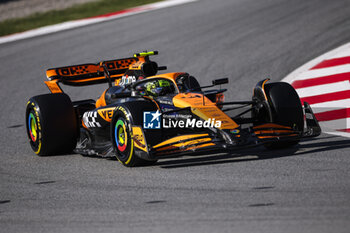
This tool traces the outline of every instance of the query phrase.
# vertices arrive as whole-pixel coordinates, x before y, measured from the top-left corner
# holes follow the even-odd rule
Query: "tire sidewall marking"
[[[29,100],[27,104],[28,108],[27,118],[29,118],[31,112],[34,115],[38,131],[37,132],[37,139],[35,142],[30,139],[30,143],[35,153],[38,154],[40,153],[42,145],[42,130],[41,123],[40,119],[39,114],[40,109],[39,108],[34,102],[30,101]],[[28,137],[30,134],[30,128],[29,130],[30,125],[27,125],[27,131]],[[33,148],[34,146],[34,143],[38,143],[38,145],[34,147],[37,147],[38,148]]]
[[[128,158],[125,162],[121,161],[117,156],[118,161],[127,165],[131,162],[133,155],[134,146],[134,142],[132,138],[132,133],[131,128],[130,119],[129,115],[127,111],[124,107],[120,106],[118,106],[115,111],[115,112],[119,111],[121,113],[120,116],[124,117],[126,120],[127,121],[123,123],[127,123],[126,127],[127,129],[125,133],[129,133],[130,139],[130,150]],[[113,139],[116,141],[116,138]],[[117,153],[119,153],[118,150]],[[114,126],[115,128],[115,125]]]

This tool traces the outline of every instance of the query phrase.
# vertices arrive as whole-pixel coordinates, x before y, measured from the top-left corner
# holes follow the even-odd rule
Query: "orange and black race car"
[[[150,60],[149,56],[158,54],[157,51],[136,53],[134,57],[105,61],[95,64],[85,64],[48,69],[46,73],[48,79],[45,83],[52,93],[29,98],[26,110],[26,118],[27,134],[32,148],[37,155],[49,155],[75,152],[85,155],[96,155],[106,157],[115,156],[124,166],[133,166],[151,164],[159,159],[201,153],[228,152],[236,148],[247,147],[262,144],[269,149],[290,147],[298,143],[302,137],[318,136],[322,131],[308,103],[302,105],[295,90],[289,84],[282,82],[268,83],[268,79],[260,81],[253,90],[252,99],[247,101],[224,102],[224,93],[226,89],[210,89],[228,83],[227,78],[213,80],[211,85],[201,87],[196,78],[185,72],[157,74],[159,70],[163,70],[167,67],[159,67],[156,62]],[[62,90],[59,84],[78,86],[90,85],[108,82],[109,86],[96,101],[92,99],[73,101]]]

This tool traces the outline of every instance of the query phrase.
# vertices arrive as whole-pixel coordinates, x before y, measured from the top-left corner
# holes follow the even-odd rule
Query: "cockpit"
[[[135,91],[134,95],[149,96],[156,97],[169,95],[178,93],[178,90],[175,85],[171,80],[164,78],[153,78],[149,79],[146,79],[140,82],[133,88]]]

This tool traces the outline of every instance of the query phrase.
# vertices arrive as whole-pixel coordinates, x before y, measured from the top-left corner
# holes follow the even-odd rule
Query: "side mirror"
[[[144,74],[146,77],[151,76],[152,76],[156,75],[158,70],[158,66],[156,62],[145,62],[142,66],[142,70]]]
[[[217,79],[212,81],[212,84],[215,85],[220,85],[229,83],[229,82],[228,78],[223,78],[221,79]]]

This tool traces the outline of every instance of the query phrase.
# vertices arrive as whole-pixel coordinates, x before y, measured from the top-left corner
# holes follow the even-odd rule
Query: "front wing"
[[[229,152],[236,149],[246,148],[278,141],[287,141],[298,140],[304,137],[319,136],[320,131],[313,129],[316,134],[310,135],[310,128],[303,132],[295,131],[289,127],[273,124],[265,124],[255,127],[244,129],[230,137],[226,131],[225,136],[205,134],[194,134],[179,136],[169,139],[150,148],[148,152],[148,159],[152,160],[157,159],[181,156],[207,153],[205,154],[212,153]]]

